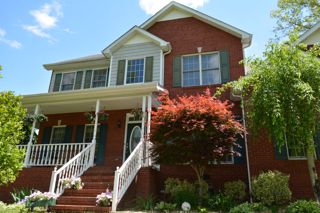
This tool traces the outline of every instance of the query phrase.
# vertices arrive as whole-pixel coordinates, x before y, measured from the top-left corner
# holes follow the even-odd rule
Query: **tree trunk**
[[[198,193],[199,197],[199,206],[201,206],[202,202],[202,200],[204,193],[202,185],[203,177],[205,169],[205,168],[206,167],[202,166],[191,165],[192,169],[195,171],[199,185]]]
[[[312,186],[313,192],[314,192],[314,196],[317,202],[319,202],[320,191],[320,187],[318,177],[316,168],[315,163],[315,149],[314,142],[315,141],[311,140],[310,141],[307,145],[306,149],[307,153],[307,161],[309,173],[310,178]]]

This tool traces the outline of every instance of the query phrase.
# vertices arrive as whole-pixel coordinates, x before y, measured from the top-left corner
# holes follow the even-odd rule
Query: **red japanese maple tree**
[[[187,164],[191,166],[196,173],[198,181],[202,181],[205,169],[209,162],[224,160],[227,155],[240,155],[232,148],[239,146],[236,142],[238,136],[243,134],[244,130],[242,124],[237,121],[231,111],[232,105],[226,101],[224,102],[212,97],[208,88],[205,93],[193,96],[184,96],[173,99],[169,98],[166,94],[159,97],[161,103],[160,107],[152,112],[152,130],[150,138],[154,145],[151,151],[151,155],[157,163],[164,164]],[[201,196],[201,188],[199,193]]]

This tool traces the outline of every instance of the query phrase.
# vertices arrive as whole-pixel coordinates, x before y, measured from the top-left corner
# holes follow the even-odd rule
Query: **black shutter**
[[[181,87],[182,80],[181,75],[182,70],[181,67],[181,56],[175,56],[173,60],[173,87]]]
[[[145,74],[145,82],[152,82],[153,78],[153,56],[149,57],[146,57],[146,61]]]
[[[105,154],[105,149],[107,138],[107,125],[105,124],[101,124],[100,127],[99,137],[99,141],[97,141],[98,145],[98,149],[97,151],[98,155],[97,164],[102,164],[104,162]]]
[[[92,72],[92,70],[87,70],[85,76],[84,88],[86,89],[91,87]]]
[[[122,85],[124,84],[125,72],[126,60],[119,60],[118,63],[117,79],[116,85]]]
[[[73,126],[66,126],[65,131],[64,143],[71,143],[72,138],[72,134]]]
[[[76,90],[81,89],[82,82],[83,76],[83,71],[78,71],[76,74],[75,84],[74,89]]]
[[[244,164],[246,161],[246,155],[245,142],[244,138],[239,135],[237,138],[237,145],[238,143],[240,147],[236,147],[235,150],[236,151],[240,153],[240,156],[234,156],[234,163],[237,164]]]
[[[221,78],[221,82],[224,83],[229,82],[230,80],[230,71],[229,56],[229,52],[225,50],[221,51],[220,52],[220,64]]]
[[[85,126],[83,125],[78,125],[76,128],[76,143],[81,143],[83,142],[84,134],[84,130]]]
[[[50,142],[51,135],[52,129],[52,127],[47,127],[43,129],[43,134],[41,143],[44,144],[49,144]]]
[[[276,159],[279,160],[287,160],[288,158],[287,150],[286,148],[286,144],[285,144],[280,147],[278,145],[276,142],[275,138],[273,136],[272,138],[272,142],[274,146],[275,156]]]
[[[57,74],[55,75],[55,79],[53,88],[53,92],[59,91],[60,89],[61,81],[62,77],[62,73]]]

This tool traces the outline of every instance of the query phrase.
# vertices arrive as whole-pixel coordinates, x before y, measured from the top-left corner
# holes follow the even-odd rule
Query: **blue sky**
[[[115,1],[99,0],[86,1],[82,0],[58,0],[48,1],[30,0],[26,1],[20,0],[12,0],[8,1],[1,1],[0,6],[1,10],[0,17],[0,63],[3,68],[1,72],[3,76],[0,80],[0,91],[11,90],[18,94],[47,93],[50,77],[50,72],[45,70],[41,65],[49,63],[100,53],[105,47],[135,25],[139,25],[170,0],[119,0]],[[200,11],[253,34],[253,41],[251,47],[246,50],[246,56],[261,55],[268,40],[274,36],[272,30],[275,24],[274,20],[270,18],[270,11],[276,8],[276,0],[259,1],[253,0],[177,0]]]

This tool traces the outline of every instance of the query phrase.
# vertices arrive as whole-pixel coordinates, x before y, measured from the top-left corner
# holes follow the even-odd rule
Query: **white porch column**
[[[146,104],[147,98],[148,97],[144,96],[142,98],[142,119],[141,123],[142,121],[141,130],[141,139],[144,144],[143,145],[144,149],[143,154],[142,164],[144,167],[147,166],[147,162],[146,159],[147,155],[146,151],[147,149],[147,145],[145,139],[145,131],[146,115]]]
[[[30,137],[27,148],[25,159],[24,165],[27,166],[28,166],[29,161],[31,152],[31,148],[33,143],[32,143],[35,131],[36,123],[37,125],[37,121],[38,120],[34,119],[32,126]],[[38,104],[37,104],[35,108],[34,115],[35,115],[39,114],[40,108]]]
[[[152,103],[152,95],[150,95],[148,96],[147,109],[147,136],[148,140],[146,142],[146,150],[147,162],[148,166],[151,166],[152,164],[152,160],[150,155],[150,151],[151,145],[152,145],[149,137],[150,137],[151,125],[151,119]]]
[[[100,107],[100,102],[99,98],[96,102],[95,117],[94,130],[93,134],[92,145],[90,157],[90,165],[93,166],[94,162],[95,151],[96,143],[96,139],[98,123]]]

